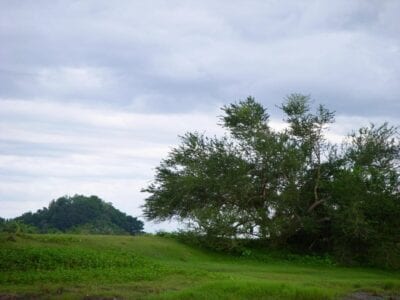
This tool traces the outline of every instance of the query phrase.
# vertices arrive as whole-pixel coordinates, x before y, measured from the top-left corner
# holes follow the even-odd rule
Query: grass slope
[[[340,299],[349,294],[358,291],[366,291],[385,295],[400,294],[400,273],[368,269],[344,268],[326,265],[313,265],[298,262],[278,261],[263,261],[212,253],[189,247],[169,238],[146,236],[131,237],[127,236],[42,235],[25,235],[11,239],[5,235],[0,235],[0,295],[12,295],[45,299],[96,299],[113,298],[136,299]]]

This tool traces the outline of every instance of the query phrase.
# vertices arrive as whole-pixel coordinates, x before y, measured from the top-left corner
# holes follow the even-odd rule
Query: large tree
[[[396,245],[398,235],[396,214],[400,214],[399,201],[399,141],[395,138],[396,130],[386,125],[361,129],[358,134],[353,134],[344,145],[330,145],[325,138],[325,130],[334,120],[334,114],[320,104],[313,112],[309,96],[291,94],[281,106],[287,125],[284,130],[274,130],[269,124],[269,116],[265,108],[252,97],[222,108],[221,125],[228,130],[226,135],[220,138],[214,137],[210,138],[198,133],[187,133],[181,139],[181,145],[173,150],[157,169],[154,182],[143,191],[150,193],[144,206],[145,216],[151,220],[161,220],[177,218],[202,235],[215,239],[233,240],[252,236],[276,245],[286,245],[309,251],[327,251],[349,249],[347,241],[351,236],[357,242],[362,232],[368,235],[369,247],[379,230],[384,226],[385,238],[391,239],[389,245]],[[385,218],[385,210],[390,210],[390,219]]]

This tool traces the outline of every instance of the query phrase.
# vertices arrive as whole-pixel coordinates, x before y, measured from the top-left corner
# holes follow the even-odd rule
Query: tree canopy
[[[143,231],[143,222],[134,217],[129,216],[113,207],[111,203],[107,203],[96,196],[87,197],[82,195],[76,195],[72,197],[65,196],[52,201],[47,208],[40,209],[35,213],[28,212],[19,217],[14,220],[37,227],[40,232],[49,232],[53,231],[70,232],[100,233],[103,234],[135,234]]]
[[[150,220],[165,220],[175,218],[187,224],[189,229],[211,239],[234,241],[252,238],[277,247],[287,247],[307,252],[332,253],[344,262],[361,262],[391,266],[400,266],[400,179],[399,172],[400,146],[396,128],[390,126],[386,123],[379,126],[372,124],[351,133],[341,145],[330,144],[325,137],[328,125],[334,122],[334,113],[321,105],[312,107],[309,95],[291,94],[280,107],[284,114],[287,126],[280,131],[270,127],[267,109],[252,97],[222,108],[221,124],[227,131],[224,137],[208,137],[197,132],[187,133],[181,137],[181,144],[170,152],[157,168],[154,181],[142,191],[149,193],[144,206],[144,214]]]

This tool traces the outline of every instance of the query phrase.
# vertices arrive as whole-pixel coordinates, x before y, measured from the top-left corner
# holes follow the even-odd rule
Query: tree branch
[[[327,200],[323,199],[320,199],[322,200],[315,201],[308,209],[307,212],[309,213],[313,210],[318,206]]]

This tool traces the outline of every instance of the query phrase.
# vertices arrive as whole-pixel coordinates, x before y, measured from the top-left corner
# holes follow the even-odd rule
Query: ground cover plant
[[[5,297],[28,297],[42,299],[110,299],[114,298],[133,299],[339,299],[356,292],[365,292],[369,294],[392,296],[400,293],[400,273],[394,271],[371,269],[342,267],[334,265],[328,260],[295,256],[278,258],[264,252],[258,256],[251,253],[245,253],[234,255],[212,252],[184,244],[171,237],[147,236],[120,236],[49,234],[26,234],[12,235],[2,233],[0,237],[0,296]]]

